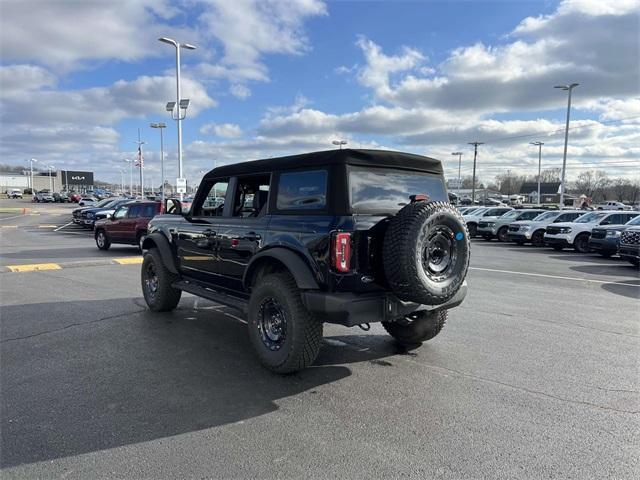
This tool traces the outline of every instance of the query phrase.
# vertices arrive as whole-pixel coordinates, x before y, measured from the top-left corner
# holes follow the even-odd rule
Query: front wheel
[[[574,250],[579,253],[588,253],[589,251],[588,241],[589,241],[589,233],[584,233],[577,236],[574,240]]]
[[[163,262],[158,250],[154,248],[147,251],[144,256],[141,271],[141,283],[144,299],[150,309],[154,311],[161,312],[170,311],[176,308],[180,300],[182,291],[178,289],[173,288],[172,284],[178,280],[178,275],[174,274],[167,269]]]
[[[533,234],[531,238],[532,245],[535,247],[543,247],[544,245],[544,230],[538,230],[533,233]]]
[[[505,226],[500,228],[497,233],[497,237],[499,242],[507,242],[508,240],[508,227]]]
[[[261,363],[271,371],[281,374],[291,373],[305,368],[314,362],[319,352],[322,337],[323,325],[305,308],[295,281],[288,273],[275,273],[261,278],[259,282],[253,289],[249,303],[248,322],[248,332],[250,341]]]
[[[431,339],[438,335],[446,323],[447,315],[447,310],[443,310],[435,312],[422,311],[411,314],[391,322],[381,322],[386,331],[400,343],[405,344],[417,344]]]
[[[470,239],[471,238],[475,238],[477,234],[477,224],[473,223],[472,223],[467,224],[467,226]]]
[[[101,250],[107,250],[111,247],[111,243],[105,231],[103,230],[99,230],[96,232],[95,239],[97,247]]]

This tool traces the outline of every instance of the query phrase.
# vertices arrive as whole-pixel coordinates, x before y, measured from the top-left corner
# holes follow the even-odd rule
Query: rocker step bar
[[[237,309],[246,315],[248,311],[248,300],[218,292],[202,286],[194,284],[186,280],[180,280],[172,284],[172,287],[215,302]]]

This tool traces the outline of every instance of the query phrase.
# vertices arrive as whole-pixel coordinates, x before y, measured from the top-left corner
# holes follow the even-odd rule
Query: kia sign
[[[63,184],[68,185],[75,185],[92,186],[94,183],[93,172],[75,171],[61,171],[62,180]]]

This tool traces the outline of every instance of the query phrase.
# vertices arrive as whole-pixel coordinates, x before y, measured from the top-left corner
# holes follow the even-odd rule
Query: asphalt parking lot
[[[462,306],[452,311],[443,334],[413,351],[400,350],[377,323],[368,331],[325,325],[323,346],[315,367],[285,378],[267,372],[255,360],[246,335],[244,320],[230,309],[187,295],[174,313],[150,314],[141,298],[137,249],[121,245],[99,252],[89,232],[69,225],[71,205],[26,205],[31,213],[0,213],[0,267],[39,263],[63,265],[62,269],[1,273],[1,461],[3,478],[397,478],[638,478],[640,429],[640,278],[637,269],[620,260],[476,240],[473,244],[468,296]],[[17,206],[16,201],[0,200],[0,207]]]

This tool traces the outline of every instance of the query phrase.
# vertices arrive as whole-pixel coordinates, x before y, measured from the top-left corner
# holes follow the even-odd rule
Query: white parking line
[[[57,228],[52,231],[56,232],[68,226],[73,224],[73,222],[70,222]]]
[[[0,218],[0,221],[8,220],[22,217],[25,215],[18,215],[16,216]]]
[[[520,272],[504,270],[484,268],[478,267],[469,267],[470,270],[474,270],[485,271],[518,275],[533,276],[537,277],[550,278],[558,279],[592,283],[603,284],[611,284],[629,286],[633,287],[640,288],[640,285],[629,283],[617,282],[602,280],[587,279],[583,278],[575,277],[570,277],[551,275],[533,273],[525,272]]]

